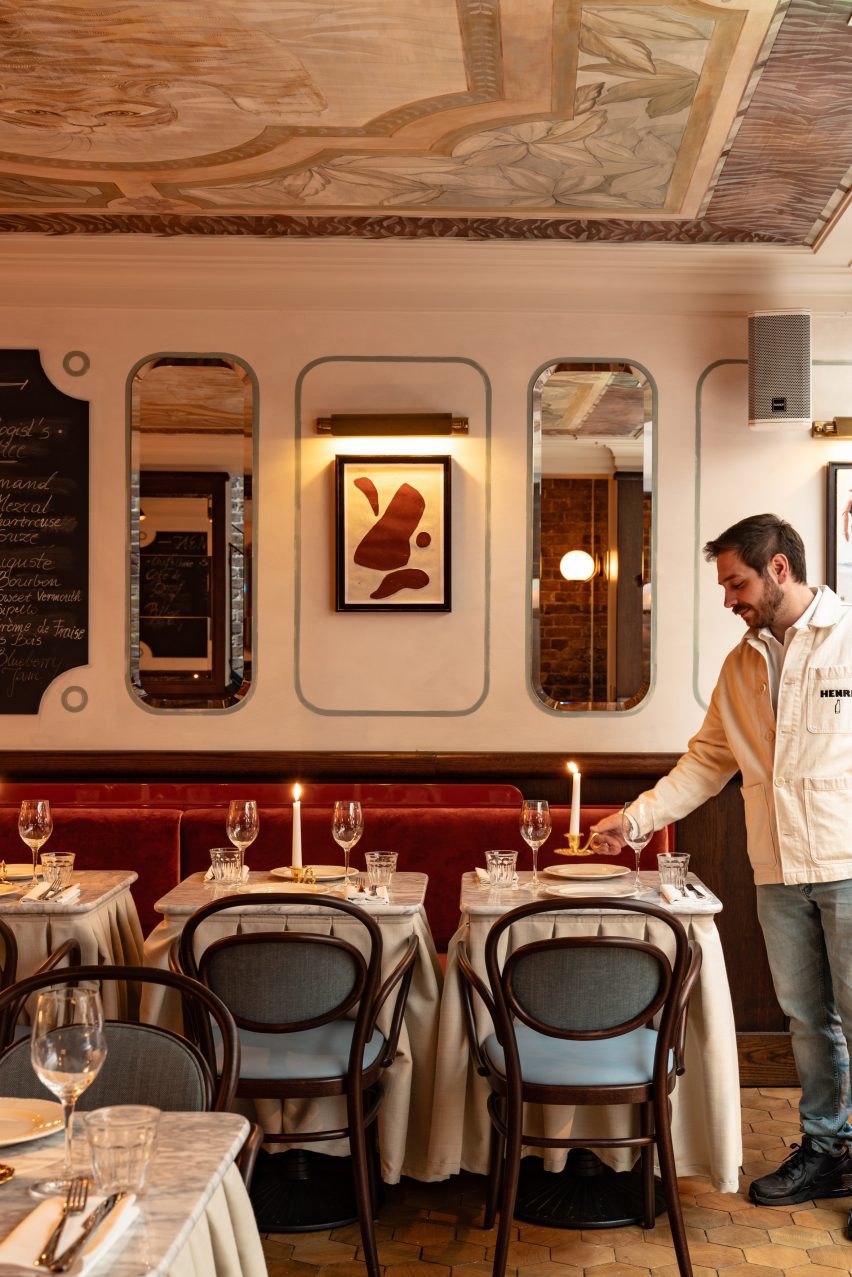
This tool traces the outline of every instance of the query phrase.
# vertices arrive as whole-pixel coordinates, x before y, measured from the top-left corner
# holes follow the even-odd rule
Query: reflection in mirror
[[[651,573],[653,385],[639,368],[623,363],[571,361],[552,364],[540,374],[533,386],[533,457],[532,684],[538,698],[550,708],[560,710],[622,710],[634,707],[649,691],[651,671]]]
[[[224,708],[241,700],[250,688],[252,673],[252,463],[255,409],[254,375],[234,357],[163,356],[143,361],[131,374],[130,674],[133,690],[145,704],[157,708]]]

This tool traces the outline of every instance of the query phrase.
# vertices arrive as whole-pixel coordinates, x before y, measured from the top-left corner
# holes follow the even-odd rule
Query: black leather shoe
[[[850,1211],[847,1222],[847,1238],[852,1240],[852,1211]]]
[[[828,1198],[852,1194],[852,1159],[845,1145],[839,1156],[821,1152],[813,1147],[811,1137],[803,1136],[801,1145],[793,1145],[791,1154],[775,1172],[755,1180],[750,1186],[749,1197],[755,1204],[768,1206],[789,1205],[817,1198]]]

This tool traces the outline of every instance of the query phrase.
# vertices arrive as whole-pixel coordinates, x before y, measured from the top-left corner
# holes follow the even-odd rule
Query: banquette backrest
[[[139,875],[133,893],[145,933],[161,919],[152,906],[183,877],[209,867],[209,848],[227,844],[224,817],[231,797],[256,797],[260,810],[260,834],[245,858],[255,870],[290,864],[293,820],[292,785],[237,783],[230,784],[90,785],[0,786],[0,856],[9,862],[27,860],[28,852],[17,834],[17,810],[22,797],[48,797],[54,813],[54,831],[48,848],[75,852],[80,868],[134,868]],[[300,809],[303,863],[339,863],[342,856],[331,835],[331,811],[334,799],[358,797],[364,806],[365,832],[352,854],[352,865],[362,869],[365,850],[396,850],[400,869],[428,873],[427,913],[438,950],[445,950],[458,922],[460,874],[484,863],[484,851],[489,848],[517,849],[521,868],[530,866],[529,850],[518,832],[522,793],[511,785],[409,784],[305,785]],[[567,863],[555,850],[566,845],[570,811],[568,805],[554,804],[552,835],[540,852],[539,864]],[[587,805],[580,810],[584,840],[591,824],[616,808]],[[669,846],[666,830],[654,835],[644,862],[652,866],[655,853]],[[627,848],[618,859],[632,866],[633,854]],[[613,859],[596,855],[581,862]]]

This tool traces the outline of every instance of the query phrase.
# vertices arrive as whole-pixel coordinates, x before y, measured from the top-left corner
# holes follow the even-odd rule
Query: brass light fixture
[[[395,436],[445,436],[468,433],[468,418],[454,416],[450,413],[367,413],[363,414],[334,414],[328,417],[316,417],[315,428],[317,433],[341,437],[368,436],[390,437]]]

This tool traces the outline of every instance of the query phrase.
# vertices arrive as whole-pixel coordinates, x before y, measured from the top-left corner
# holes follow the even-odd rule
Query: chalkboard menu
[[[0,714],[37,714],[45,689],[60,673],[88,662],[88,402],[65,395],[47,379],[37,350],[0,350]]]
[[[210,559],[206,532],[158,532],[152,542],[142,548],[140,558],[140,636],[155,657],[207,658],[210,609]]]

